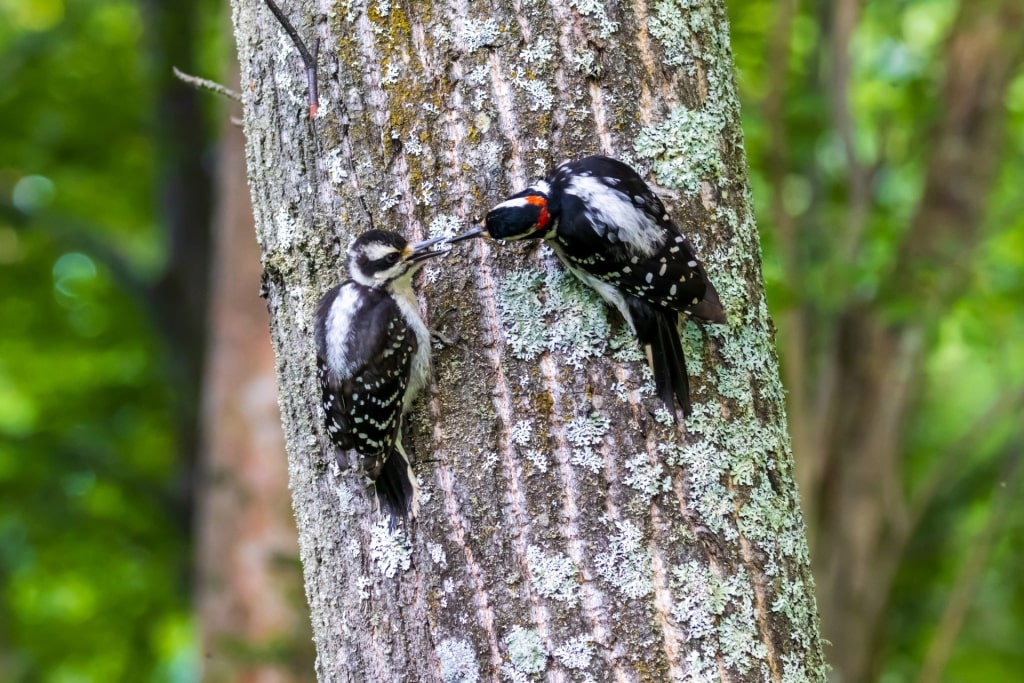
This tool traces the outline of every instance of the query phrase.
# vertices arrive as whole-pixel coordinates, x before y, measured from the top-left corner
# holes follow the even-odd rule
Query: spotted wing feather
[[[342,339],[331,338],[325,330],[330,313],[327,309],[337,298],[330,293],[324,297],[317,315],[317,362],[327,429],[332,440],[339,448],[350,449],[375,460],[370,476],[375,479],[384,461],[390,454],[397,438],[401,421],[402,399],[409,381],[411,362],[418,346],[415,335],[402,318],[394,300],[368,288],[364,289],[352,310],[346,311],[349,333]],[[332,367],[331,358],[340,356],[346,359],[345,367]],[[346,344],[345,354],[332,353],[331,344]],[[348,281],[341,286],[362,287],[354,282]]]
[[[558,197],[557,212],[560,222],[555,239],[565,248],[561,251],[571,264],[635,297],[657,306],[688,313],[713,322],[725,322],[725,317],[718,296],[691,244],[669,217],[660,200],[632,169],[618,161],[602,157],[590,158],[559,167],[552,181],[552,186],[564,191],[552,193]],[[587,173],[586,192],[572,193],[572,182],[583,172]],[[641,231],[624,227],[636,225],[654,228]],[[642,241],[637,234],[646,235]]]

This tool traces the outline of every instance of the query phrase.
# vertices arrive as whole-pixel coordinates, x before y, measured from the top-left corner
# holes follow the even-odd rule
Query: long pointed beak
[[[428,240],[412,244],[410,254],[406,260],[412,262],[417,262],[447,254],[447,250],[433,250],[434,246],[448,239],[444,237],[437,237]]]
[[[460,235],[449,238],[448,237],[447,244],[453,244],[462,241],[482,236],[487,234],[486,228],[480,228],[476,228],[463,233]]]

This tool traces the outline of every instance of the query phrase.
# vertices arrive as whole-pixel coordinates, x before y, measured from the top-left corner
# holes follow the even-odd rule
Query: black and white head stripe
[[[487,232],[495,239],[514,240],[529,237],[546,237],[546,229],[551,223],[552,218],[549,212],[547,195],[533,186],[499,204],[489,211],[485,220]]]
[[[349,248],[348,265],[349,273],[354,280],[365,286],[374,287],[389,283],[416,272],[421,262],[429,258],[446,253],[430,249],[443,238],[438,238],[415,244],[411,244],[399,234],[387,231],[371,230],[359,236]]]

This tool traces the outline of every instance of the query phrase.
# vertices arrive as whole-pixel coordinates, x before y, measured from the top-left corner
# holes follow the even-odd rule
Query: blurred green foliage
[[[144,305],[146,290],[162,273],[166,242],[155,207],[154,78],[146,50],[142,3],[125,0],[0,0],[0,185],[0,681],[192,681],[197,675],[189,588],[190,550],[188,513],[175,500],[177,449],[166,350]],[[226,42],[214,33],[223,18],[218,4],[209,2],[206,51],[223,50]]]
[[[770,43],[781,3],[771,0],[728,0],[754,201],[762,237],[768,301],[775,315],[798,306],[820,320],[835,316],[852,295],[874,306],[879,280],[888,272],[920,198],[946,66],[944,48],[959,7],[954,0],[865,1],[851,44],[852,67],[849,88],[855,147],[860,163],[879,168],[871,183],[865,247],[855,255],[838,248],[834,235],[847,219],[850,202],[850,174],[821,72],[829,63],[821,15],[835,4],[801,2],[793,21],[782,96],[782,117],[787,143],[782,206],[801,232],[795,267],[787,264],[780,245],[779,227],[772,211],[771,119],[766,107],[774,71],[784,65],[771,63]],[[909,498],[929,480],[941,457],[955,446],[961,453],[952,475],[926,510],[901,561],[883,631],[874,637],[883,654],[882,681],[914,681],[954,585],[992,511],[990,503],[1007,483],[1002,476],[1004,462],[1020,455],[1024,425],[1017,411],[994,420],[980,435],[969,428],[1009,395],[1020,396],[1024,381],[1024,193],[1024,72],[1016,74],[1005,101],[1009,116],[997,180],[985,210],[984,238],[977,249],[964,248],[949,270],[967,269],[969,286],[925,326],[925,385],[904,427],[906,450],[900,467]],[[957,681],[1018,681],[1024,660],[1024,508],[1018,496],[1010,505],[942,680]]]
[[[164,344],[156,335],[139,288],[160,275],[167,249],[155,206],[154,75],[144,49],[143,6],[128,0],[0,0],[0,245],[0,679],[12,681],[190,681],[197,672],[188,580],[190,563],[189,521],[174,503],[176,440]],[[768,46],[778,9],[777,0],[729,0],[729,8],[755,202],[763,235],[765,275],[774,312],[804,304],[827,317],[854,291],[870,300],[918,201],[944,66],[942,47],[958,6],[953,0],[870,0],[854,34],[851,97],[857,153],[865,164],[883,162],[872,184],[866,246],[855,260],[834,250],[829,230],[846,220],[849,177],[817,71],[821,40],[816,4],[802,2],[793,24],[787,65],[771,64]],[[937,458],[1010,388],[1024,386],[1024,192],[1024,73],[1014,81],[1006,102],[1010,115],[997,186],[988,202],[984,242],[955,266],[970,268],[970,288],[931,325],[924,393],[907,426],[906,479],[911,490],[925,482]],[[883,681],[913,680],[972,541],[988,520],[991,496],[1009,443],[1021,448],[1019,415],[995,424],[965,450],[959,473],[930,506],[900,568],[884,632],[876,637],[885,654]],[[1017,681],[1024,652],[1024,505],[1014,500],[957,643],[946,681]],[[763,108],[773,69],[786,68],[783,114],[788,143],[782,206],[804,229],[798,270],[785,267],[770,210],[770,127]],[[204,75],[218,75],[226,45],[220,6],[206,2],[199,56]]]

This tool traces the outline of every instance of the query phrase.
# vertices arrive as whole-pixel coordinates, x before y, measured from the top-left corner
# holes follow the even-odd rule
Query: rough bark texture
[[[771,327],[763,297],[756,231],[751,217],[725,13],[721,2],[643,2],[616,4],[560,0],[530,3],[293,3],[285,9],[303,36],[321,38],[319,115],[308,122],[303,67],[288,39],[261,2],[234,2],[234,19],[242,69],[249,168],[278,372],[292,486],[321,681],[638,680],[824,680],[824,671],[803,526],[797,502]],[[345,244],[372,223],[416,238],[453,232],[557,161],[594,152],[616,155],[652,172],[675,216],[698,244],[730,316],[730,327],[684,328],[695,406],[684,433],[659,409],[645,367],[621,320],[559,267],[547,248],[472,243],[426,271],[421,289],[429,322],[461,333],[461,342],[435,352],[435,382],[413,414],[410,437],[426,502],[410,533],[391,535],[374,518],[365,482],[337,470],[318,416],[311,320],[317,298],[342,277]]]
[[[267,332],[267,312],[257,296],[260,280],[259,250],[254,238],[251,205],[245,182],[244,140],[241,131],[225,120],[219,153],[214,277],[210,287],[211,335],[203,395],[203,443],[196,518],[197,554],[197,607],[202,635],[203,681],[212,682],[284,683],[310,680],[313,655],[309,642],[308,613],[303,598],[294,520],[291,514],[283,436],[277,404],[273,354]]]

